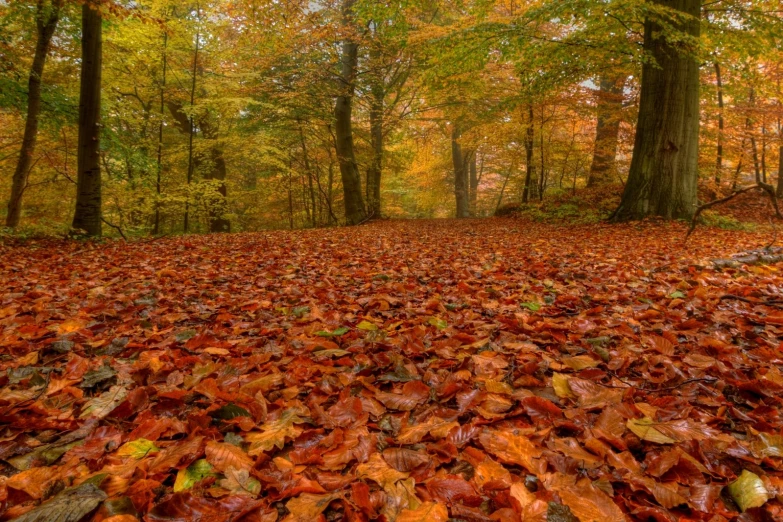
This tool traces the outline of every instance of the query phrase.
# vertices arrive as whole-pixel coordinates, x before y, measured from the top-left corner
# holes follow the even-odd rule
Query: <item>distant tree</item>
[[[47,3],[43,0],[38,0],[36,4],[36,12],[35,17],[37,38],[33,60],[28,79],[27,110],[26,120],[21,149],[13,177],[6,221],[6,226],[13,228],[18,226],[20,220],[23,196],[28,184],[29,174],[33,167],[33,158],[36,146],[41,106],[41,94],[43,73],[52,38],[55,32],[64,0],[53,0]]]
[[[86,1],[82,7],[82,52],[78,133],[78,167],[76,207],[72,225],[73,229],[85,231],[89,236],[100,236],[102,231],[102,208],[100,157],[100,133],[102,46],[102,18],[98,5]]]

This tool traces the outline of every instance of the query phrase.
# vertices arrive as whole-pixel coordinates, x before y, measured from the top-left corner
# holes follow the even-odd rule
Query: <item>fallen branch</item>
[[[737,190],[730,195],[723,198],[711,201],[701,205],[697,208],[691,221],[690,227],[685,239],[686,241],[694,231],[696,227],[698,219],[703,211],[715,206],[725,203],[733,199],[739,195],[750,191],[760,189],[764,190],[759,184]],[[775,201],[775,207],[777,211],[777,205]],[[777,215],[780,216],[779,210]]]
[[[116,225],[113,224],[105,219],[105,218],[101,217],[102,222],[118,231],[118,232],[123,239],[123,240],[127,241],[127,238],[120,227]]]
[[[783,249],[779,248],[772,248],[770,244],[762,250],[752,251],[734,257],[729,259],[714,259],[712,262],[716,268],[735,268],[745,264],[751,265],[756,264],[771,264],[783,262]]]

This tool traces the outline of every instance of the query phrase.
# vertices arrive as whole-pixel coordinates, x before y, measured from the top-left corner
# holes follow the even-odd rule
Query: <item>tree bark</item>
[[[383,125],[384,103],[385,94],[379,78],[373,80],[370,116],[372,159],[367,177],[368,207],[368,214],[373,217],[379,218],[381,215],[381,186],[383,155]]]
[[[468,163],[459,141],[461,135],[461,131],[455,122],[452,126],[451,141],[452,157],[455,180],[456,214],[456,218],[465,218],[470,217],[468,189]]]
[[[720,64],[716,61],[714,65],[716,74],[717,91],[719,112],[718,125],[719,123],[717,142],[717,151],[716,164],[715,183],[720,185],[722,176],[723,152],[723,138],[725,126],[724,117],[724,104],[722,78]]]
[[[167,58],[168,38],[168,34],[164,29],[164,37],[162,59],[162,77],[159,92],[160,102],[159,113],[160,119],[158,131],[158,138],[156,180],[156,196],[153,235],[158,235],[160,232],[160,204],[163,150],[163,136],[165,124],[165,91],[167,76],[167,70],[168,62]]]
[[[189,188],[192,181],[195,169],[194,152],[194,142],[195,128],[193,110],[195,102],[195,96],[197,84],[198,61],[200,46],[200,26],[196,33],[194,54],[193,58],[190,97],[190,104],[191,114],[189,118],[188,134],[189,138],[188,151],[188,166],[186,182]],[[185,209],[183,227],[185,233],[189,232],[189,207],[190,193],[188,192],[185,203]],[[197,3],[197,17],[200,24],[201,19],[200,5]]]
[[[678,44],[667,41],[659,24],[648,18],[645,22],[644,48],[654,59],[654,63],[645,63],[643,69],[638,122],[631,167],[621,202],[611,218],[615,221],[638,220],[648,216],[660,216],[667,219],[691,219],[697,206],[699,118],[699,65],[695,57],[678,49]],[[700,36],[700,14],[701,0],[653,0],[654,4],[679,11],[690,18],[674,25],[677,30],[696,38]]]
[[[13,177],[6,221],[6,226],[13,228],[19,225],[21,213],[23,195],[28,183],[29,176],[33,163],[33,157],[36,145],[41,105],[41,94],[42,78],[46,60],[52,38],[59,20],[60,10],[62,6],[62,0],[53,0],[49,6],[45,5],[44,0],[38,0],[36,8],[36,20],[37,38],[34,56],[28,80],[28,100],[26,120],[23,139],[20,154]]]
[[[778,198],[783,198],[783,146],[779,146],[779,161],[778,176],[777,181],[776,194]]]
[[[337,98],[335,106],[335,147],[343,184],[346,223],[353,226],[365,220],[365,211],[361,186],[361,179],[355,157],[352,127],[352,108],[355,89],[356,71],[358,63],[358,44],[354,41],[353,36],[348,35],[343,42],[341,56],[340,94]],[[343,0],[342,6],[343,22],[346,29],[350,30],[352,11],[355,0]]]
[[[82,60],[81,67],[79,120],[77,194],[75,213],[72,225],[72,229],[83,230],[90,236],[100,236],[102,231],[102,209],[100,157],[101,70],[102,66],[102,17],[96,6],[86,2],[82,7]]]
[[[534,143],[534,113],[532,104],[528,106],[528,125],[524,142],[526,157],[526,169],[525,184],[523,190],[523,203],[528,203],[531,198],[536,198],[537,180],[533,163]]]
[[[470,215],[476,218],[477,212],[477,198],[478,184],[479,186],[477,151],[473,151],[470,156],[471,159],[469,165],[469,199]]]
[[[599,90],[597,94],[597,117],[595,147],[587,184],[588,187],[606,186],[615,183],[617,179],[616,157],[618,148],[620,125],[620,112],[622,108],[623,94],[626,78],[618,77],[601,76],[599,83]]]

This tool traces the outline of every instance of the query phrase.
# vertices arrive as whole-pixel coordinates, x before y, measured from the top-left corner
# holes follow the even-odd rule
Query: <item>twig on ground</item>
[[[731,294],[727,294],[720,297],[720,300],[736,300],[747,303],[755,305],[762,305],[783,308],[783,300],[777,300],[765,301],[755,300]]]

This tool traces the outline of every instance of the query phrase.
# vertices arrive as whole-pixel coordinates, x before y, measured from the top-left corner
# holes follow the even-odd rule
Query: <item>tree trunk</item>
[[[615,183],[617,179],[616,172],[616,159],[618,147],[620,126],[620,112],[622,108],[623,94],[626,78],[624,77],[614,78],[603,76],[600,79],[600,89],[597,94],[597,119],[594,155],[589,174],[587,185],[589,187],[605,186]]]
[[[379,218],[381,215],[381,185],[383,154],[383,133],[384,91],[379,78],[373,80],[370,116],[372,159],[367,177],[368,207],[368,214],[373,217]]]
[[[100,12],[86,2],[82,7],[82,51],[78,137],[78,156],[77,195],[75,213],[72,225],[72,229],[83,230],[90,236],[100,236],[102,231],[101,197],[100,144],[101,78],[102,58],[102,18]]]
[[[210,202],[209,221],[209,232],[230,232],[230,221],[222,217],[226,209],[227,186],[225,182],[227,173],[225,160],[222,148],[218,140],[218,129],[210,122],[208,114],[202,117],[196,123],[194,117],[186,115],[180,102],[170,101],[167,104],[179,131],[192,137],[191,132],[197,127],[199,128],[204,140],[210,143],[207,154],[193,154],[189,161],[189,185],[196,172],[203,172],[203,179],[217,181],[217,195],[214,202]],[[186,225],[189,220],[189,212],[185,211]],[[205,169],[205,165],[210,168]]]
[[[621,202],[611,219],[615,221],[636,220],[652,215],[672,219],[691,219],[697,205],[699,118],[699,65],[695,57],[680,50],[678,43],[670,43],[663,38],[660,25],[648,19],[645,23],[644,49],[654,58],[654,63],[645,63],[642,72],[639,114],[632,163]],[[700,35],[700,0],[653,0],[654,4],[675,9],[690,17],[677,25],[677,29],[697,39]]]
[[[18,226],[21,214],[22,202],[23,195],[28,183],[29,175],[33,165],[32,161],[36,145],[41,103],[41,88],[44,69],[52,37],[58,24],[62,0],[55,0],[47,7],[42,0],[37,2],[36,16],[37,39],[34,57],[28,80],[28,102],[26,120],[21,150],[13,177],[6,221],[6,226],[13,228]]]
[[[528,203],[531,198],[536,198],[537,180],[533,163],[534,141],[534,116],[533,105],[528,106],[529,117],[525,140],[524,143],[526,155],[526,171],[525,182],[523,192],[523,203]]]
[[[313,179],[314,174],[311,168],[304,133],[303,126],[301,121],[298,117],[297,121],[299,129],[300,141],[302,148],[304,166],[308,177],[308,182],[310,199],[310,203],[312,207],[311,220],[311,225],[314,229],[317,225],[316,216],[316,206]]]
[[[168,34],[164,29],[164,40],[162,58],[162,78],[159,91],[160,101],[159,115],[160,119],[158,131],[158,138],[156,180],[156,196],[153,235],[158,235],[160,232],[160,202],[161,188],[162,168],[163,146],[163,136],[165,124],[165,91],[167,76],[167,58]]]
[[[779,146],[779,161],[778,176],[777,183],[776,194],[778,198],[783,198],[783,146]]]
[[[217,142],[217,136],[207,138],[215,140],[215,144],[209,148],[211,170],[203,178],[209,180],[218,181],[217,188],[218,197],[216,201],[210,201],[209,220],[209,230],[213,233],[219,233],[223,232],[227,233],[231,231],[230,221],[224,217],[227,203],[226,169],[226,164],[222,149]]]
[[[193,58],[190,97],[190,105],[191,113],[189,117],[188,132],[189,139],[188,146],[188,166],[186,182],[189,189],[195,171],[194,148],[194,144],[195,128],[193,111],[197,82],[198,61],[200,46],[200,26],[196,33],[194,54]],[[185,233],[189,232],[189,212],[190,192],[188,191],[185,202],[185,209],[183,227]],[[201,19],[200,5],[197,3],[197,17],[200,24]]]
[[[352,104],[355,90],[356,70],[358,62],[358,44],[354,41],[352,35],[347,35],[342,45],[341,61],[340,94],[337,98],[335,106],[335,147],[343,184],[346,223],[352,226],[363,221],[365,217],[365,211],[361,186],[361,180],[355,157],[352,129]],[[343,14],[343,22],[346,29],[350,31],[352,10],[355,0],[343,0],[342,8]]]
[[[721,73],[720,64],[716,61],[714,65],[716,74],[717,90],[719,113],[718,125],[719,123],[717,142],[717,151],[716,164],[715,183],[719,185],[721,183],[723,158],[723,138],[725,126],[724,117],[724,104],[722,78]]]
[[[538,193],[539,201],[543,201],[543,198],[546,187],[546,183],[548,175],[548,172],[546,168],[545,155],[544,128],[544,108],[542,105],[541,112],[541,116],[540,135],[539,139],[540,145],[540,169],[538,189]]]
[[[470,155],[471,159],[469,166],[469,204],[471,216],[476,217],[477,213],[477,192],[479,183],[477,159],[477,152],[475,151]]]
[[[470,216],[468,190],[468,165],[465,155],[459,142],[461,135],[458,125],[455,122],[452,126],[451,142],[452,148],[452,156],[455,180],[456,214],[456,218],[466,218]]]

